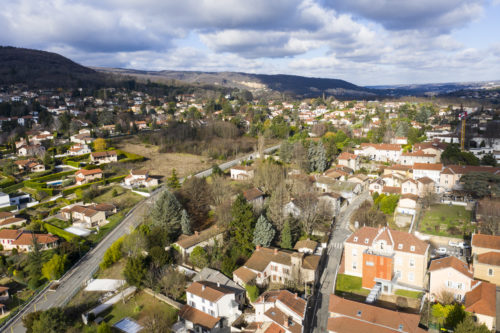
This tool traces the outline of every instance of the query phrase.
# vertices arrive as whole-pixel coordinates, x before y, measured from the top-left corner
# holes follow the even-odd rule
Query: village
[[[350,332],[353,326],[361,330],[419,332],[454,328],[466,317],[487,332],[496,330],[500,281],[500,147],[498,110],[457,104],[443,105],[427,101],[340,101],[326,97],[301,101],[255,100],[248,91],[228,92],[215,97],[187,93],[169,97],[131,89],[103,89],[96,91],[27,91],[19,86],[0,91],[1,132],[0,228],[1,262],[0,297],[3,324],[18,320],[20,327],[36,320],[36,304],[43,293],[58,293],[58,284],[107,237],[122,227],[122,222],[139,207],[143,209],[130,230],[121,230],[122,235],[108,247],[90,279],[58,307],[78,309],[78,315],[63,322],[70,330],[96,332],[109,326],[118,331],[185,332]],[[16,317],[26,304],[34,309],[23,321]],[[232,166],[219,167],[232,160]]]

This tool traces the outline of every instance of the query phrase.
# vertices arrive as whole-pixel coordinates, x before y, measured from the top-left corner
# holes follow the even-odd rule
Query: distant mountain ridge
[[[313,97],[322,95],[324,93],[328,95],[333,95],[337,97],[362,98],[376,97],[380,92],[376,90],[358,86],[346,81],[337,79],[315,78],[292,75],[279,74],[275,75],[257,74],[234,72],[217,72],[183,71],[166,70],[160,71],[146,71],[131,69],[91,67],[99,72],[117,75],[121,75],[133,77],[139,79],[167,83],[173,80],[191,84],[205,84],[258,91],[271,90],[306,97]]]
[[[25,84],[31,87],[39,88],[74,87],[94,86],[101,84],[104,80],[104,75],[94,70],[76,63],[67,58],[55,53],[43,51],[5,46],[0,46],[0,84]]]

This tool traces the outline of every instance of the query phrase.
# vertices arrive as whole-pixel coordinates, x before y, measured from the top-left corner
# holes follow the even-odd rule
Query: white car
[[[436,253],[440,255],[445,255],[447,253],[447,249],[443,247],[440,247],[436,249]]]
[[[460,243],[456,241],[450,240],[448,244],[449,246],[456,247],[460,247]]]
[[[458,247],[462,249],[470,248],[470,245],[464,242],[460,242],[459,244],[458,242]]]

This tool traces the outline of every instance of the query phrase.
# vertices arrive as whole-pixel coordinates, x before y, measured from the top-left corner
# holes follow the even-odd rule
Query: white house
[[[157,186],[158,184],[158,180],[154,178],[149,177],[149,171],[145,170],[134,170],[132,169],[127,177],[125,177],[124,181],[125,185],[130,186],[139,186],[150,187]]]
[[[398,207],[397,205],[396,211],[403,214],[414,215],[416,214],[418,196],[413,194],[403,194],[398,202]]]
[[[255,301],[253,305],[255,309],[255,321],[259,323],[271,323],[278,326],[278,330],[273,330],[269,332],[296,333],[301,333],[304,331],[303,324],[307,305],[307,301],[286,290],[272,290],[264,293]]]
[[[231,179],[240,180],[247,180],[253,178],[254,174],[254,170],[253,167],[249,166],[240,165],[236,165],[236,166],[231,167],[230,171],[231,177]]]
[[[359,169],[360,158],[357,155],[346,152],[342,152],[338,157],[338,164],[341,165],[348,167],[355,171]]]
[[[401,155],[402,150],[400,145],[396,144],[380,144],[362,143],[360,147],[355,149],[355,154],[368,157],[372,160],[386,162],[392,161],[393,162],[397,162]]]
[[[437,184],[439,184],[440,179],[440,175],[443,168],[443,165],[439,163],[434,164],[420,163],[415,163],[413,166],[413,178],[414,180],[418,180],[420,178],[427,177],[431,179]]]
[[[173,244],[176,249],[185,257],[190,255],[193,250],[198,246],[203,247],[212,246],[216,241],[220,243],[223,238],[224,230],[216,225],[211,227],[200,232],[196,231],[191,235],[181,235],[177,241]]]
[[[184,323],[186,329],[199,333],[212,332],[220,331],[221,328],[230,326],[241,314],[238,301],[235,296],[235,292],[231,289],[216,283],[205,281],[194,282],[187,288],[186,292],[187,304],[179,311],[179,316]]]
[[[413,152],[402,153],[399,159],[399,163],[402,165],[407,165],[411,166],[415,163],[436,163],[437,159],[436,154],[426,153],[424,151],[420,150],[419,151]]]
[[[474,282],[473,276],[473,272],[466,263],[453,256],[437,259],[431,261],[428,271],[429,275],[429,292],[432,300],[439,300],[443,293],[451,293],[457,301],[461,302],[465,299],[465,294],[471,290]]]
[[[75,144],[68,150],[68,154],[72,156],[82,155],[91,153],[91,150],[87,144]]]

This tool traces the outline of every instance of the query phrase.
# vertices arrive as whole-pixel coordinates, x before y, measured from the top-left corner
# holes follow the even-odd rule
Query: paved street
[[[344,242],[351,233],[348,229],[349,222],[354,211],[358,208],[361,203],[370,198],[368,191],[366,191],[359,196],[342,212],[338,218],[327,249],[328,253],[327,261],[320,280],[320,286],[317,293],[313,297],[312,308],[312,313],[313,317],[310,332],[319,333],[327,332],[328,306],[330,294],[334,291],[334,280],[337,273],[342,255]]]
[[[80,289],[92,276],[96,272],[105,252],[113,242],[136,227],[142,222],[143,218],[162,189],[160,188],[155,191],[151,197],[140,202],[131,210],[126,218],[114,229],[93,249],[86,254],[73,268],[68,271],[60,281],[59,287],[54,291],[46,290],[42,292],[34,299],[15,317],[10,320],[6,326],[2,327],[2,332],[22,333],[26,332],[21,320],[22,316],[33,311],[42,310],[65,305]],[[220,168],[224,170],[229,168],[243,160],[255,157],[255,153],[221,164]],[[213,170],[209,169],[196,174],[197,177],[206,177],[210,175]],[[265,149],[265,153],[269,153],[278,149],[279,145]]]

